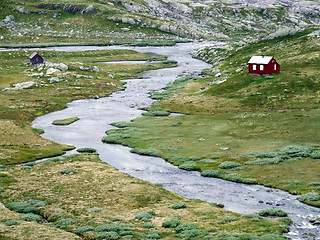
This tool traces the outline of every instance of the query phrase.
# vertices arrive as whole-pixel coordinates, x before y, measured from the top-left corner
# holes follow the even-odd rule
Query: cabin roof
[[[270,56],[252,56],[248,63],[251,64],[268,64],[271,60],[274,57]]]
[[[38,53],[37,52],[33,52],[30,56],[29,58],[31,59],[37,55]]]

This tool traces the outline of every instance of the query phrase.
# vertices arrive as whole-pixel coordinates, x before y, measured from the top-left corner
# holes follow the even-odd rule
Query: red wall
[[[271,74],[280,72],[280,65],[273,59],[267,64],[263,64],[264,68],[263,72],[262,70],[261,72],[260,67],[261,64],[249,64],[249,73],[252,74]],[[278,65],[276,70],[274,70],[274,64]],[[256,65],[256,70],[253,70],[253,65]]]

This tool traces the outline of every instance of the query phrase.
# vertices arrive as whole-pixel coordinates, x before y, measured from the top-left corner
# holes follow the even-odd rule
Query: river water
[[[153,101],[149,97],[148,92],[161,89],[169,82],[174,81],[178,76],[199,73],[203,69],[211,66],[190,56],[190,52],[205,45],[201,43],[183,43],[173,47],[127,47],[143,53],[149,53],[168,56],[170,60],[176,60],[179,65],[175,68],[164,69],[148,71],[142,74],[143,78],[126,80],[126,87],[125,91],[116,92],[105,98],[96,99],[78,100],[68,104],[68,108],[39,117],[33,123],[33,127],[45,129],[43,137],[59,143],[75,145],[77,148],[90,147],[97,149],[101,160],[132,176],[154,183],[161,183],[167,189],[188,198],[225,204],[225,209],[240,213],[256,213],[262,209],[274,207],[279,208],[289,213],[289,217],[294,221],[290,231],[286,236],[296,239],[320,239],[320,228],[309,223],[308,219],[315,216],[320,216],[320,209],[303,204],[296,200],[294,196],[282,191],[268,188],[258,185],[248,185],[236,183],[220,179],[203,177],[197,172],[190,172],[179,169],[160,158],[142,156],[131,153],[129,148],[119,145],[101,143],[106,130],[114,128],[110,123],[120,121],[129,121],[140,116],[142,112],[139,108],[151,105]],[[108,49],[122,49],[126,47],[60,47],[48,48],[46,50],[65,51],[78,51]],[[66,118],[79,116],[80,120],[68,126],[60,126],[52,125],[53,120]],[[307,236],[307,233],[314,233],[317,237]]]

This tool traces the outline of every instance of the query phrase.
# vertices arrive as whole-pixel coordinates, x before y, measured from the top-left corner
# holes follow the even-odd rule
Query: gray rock
[[[100,72],[99,68],[96,66],[94,66],[92,70],[92,72],[96,72],[96,73]]]
[[[11,88],[5,88],[1,90],[3,91],[11,91],[25,89],[30,88],[36,85],[36,82],[32,81],[27,81],[29,82],[25,82],[14,84],[12,85],[15,87]]]
[[[16,9],[18,12],[26,14],[30,14],[31,12],[27,10],[23,7],[21,7],[17,6]]]
[[[15,22],[15,17],[11,15],[10,15],[6,16],[6,17],[3,21],[3,22],[8,23]]]
[[[91,13],[97,10],[96,9],[93,5],[92,5],[90,5],[88,6],[80,12],[82,13],[80,14],[86,14]]]
[[[60,81],[61,80],[57,77],[53,77],[49,79],[48,79],[51,84],[54,83],[59,83]]]
[[[68,66],[66,64],[62,63],[58,63],[46,62],[46,67],[48,68],[52,68],[57,69],[63,71],[64,71],[68,70]]]
[[[46,72],[46,75],[51,75],[55,73],[60,72],[60,70],[55,68],[48,68]]]

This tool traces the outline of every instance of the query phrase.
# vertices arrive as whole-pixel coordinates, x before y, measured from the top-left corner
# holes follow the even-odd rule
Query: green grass
[[[51,123],[54,125],[69,125],[81,119],[77,117],[71,117],[73,118],[68,118],[57,120],[55,120]]]
[[[292,193],[305,194],[312,191],[319,193],[319,188],[311,183],[320,181],[320,176],[316,170],[320,168],[319,153],[319,134],[313,134],[320,131],[320,120],[319,102],[317,96],[320,89],[319,71],[317,67],[320,63],[319,46],[317,39],[308,37],[311,29],[304,32],[267,41],[263,41],[248,45],[238,50],[225,51],[224,55],[230,55],[227,59],[220,62],[218,67],[224,74],[229,75],[227,81],[218,85],[207,85],[212,81],[220,78],[210,77],[197,79],[187,78],[180,79],[166,87],[167,91],[151,92],[152,97],[160,100],[148,108],[148,112],[163,111],[179,112],[187,114],[178,116],[157,118],[148,116],[135,119],[123,128],[109,132],[109,137],[130,134],[130,138],[118,139],[117,143],[129,146],[135,149],[151,149],[167,161],[184,169],[191,170],[200,170],[204,176],[221,178],[232,181],[247,183],[259,183],[271,187],[279,188]],[[281,65],[281,73],[266,77],[262,76],[248,75],[245,69],[239,72],[235,71],[253,55],[257,55],[263,49],[265,55],[273,55]],[[304,201],[315,206],[319,206],[320,201]],[[213,161],[208,161],[212,155],[219,157]],[[192,161],[188,162],[189,157],[196,157]]]

